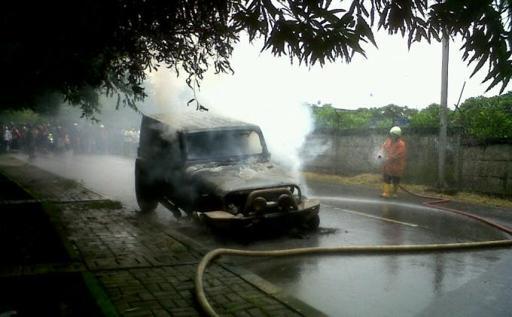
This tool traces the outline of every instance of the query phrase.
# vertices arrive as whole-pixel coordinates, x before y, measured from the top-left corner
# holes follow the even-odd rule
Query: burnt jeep
[[[160,202],[178,218],[184,213],[218,227],[248,227],[258,223],[271,222],[314,229],[319,225],[319,201],[305,198],[300,188],[283,168],[271,162],[270,157],[262,132],[258,126],[236,121],[204,112],[191,112],[175,117],[168,115],[142,116],[138,154],[135,165],[135,188],[137,201],[141,210],[145,212],[153,211]]]

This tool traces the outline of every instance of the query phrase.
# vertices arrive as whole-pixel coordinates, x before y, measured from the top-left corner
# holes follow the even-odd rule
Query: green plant
[[[20,110],[9,110],[0,112],[0,121],[6,123],[10,123],[12,122],[18,124],[18,123],[27,124],[32,124],[30,125],[41,123],[44,121],[44,118],[39,114],[32,110],[28,109],[24,109]]]
[[[432,128],[430,127],[438,128],[440,119],[439,115],[440,111],[440,105],[434,103],[425,108],[421,110],[410,118],[410,126],[416,128]]]
[[[479,140],[490,139],[512,139],[512,91],[502,95],[491,97],[479,97],[467,99],[459,108],[458,119],[464,128],[466,134]]]
[[[395,124],[402,119],[407,119],[418,111],[417,110],[391,104],[380,108],[360,108],[356,110],[335,109],[331,104],[325,104],[320,107],[315,106],[313,112],[315,124],[316,128],[346,129],[363,128],[388,128]]]

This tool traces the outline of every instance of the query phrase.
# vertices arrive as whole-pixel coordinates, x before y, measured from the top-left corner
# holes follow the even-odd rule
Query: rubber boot
[[[393,198],[397,198],[398,184],[393,184],[389,186],[393,186],[391,188],[391,197]]]
[[[384,198],[389,198],[390,196],[391,184],[384,183],[383,186],[383,191],[381,195],[380,196]]]

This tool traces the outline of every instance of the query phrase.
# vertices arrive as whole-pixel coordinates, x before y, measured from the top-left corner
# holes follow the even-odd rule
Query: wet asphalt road
[[[512,316],[512,254],[510,249],[490,249],[459,252],[445,252],[402,255],[371,255],[315,256],[284,258],[233,258],[227,259],[263,277],[287,292],[331,316]],[[321,218],[320,231],[313,233],[288,232],[279,236],[248,240],[216,235],[206,228],[187,221],[176,221],[170,212],[160,206],[155,214],[139,214],[133,190],[133,159],[110,156],[83,156],[63,155],[58,157],[37,158],[33,164],[60,175],[80,181],[88,188],[120,201],[137,216],[142,217],[158,226],[170,226],[194,239],[209,248],[226,247],[249,249],[277,249],[303,247],[365,244],[410,244],[447,243],[506,239],[506,235],[481,223],[439,210],[423,207],[418,201],[407,196],[391,201],[385,201],[376,197],[378,193],[373,189],[326,184],[308,184],[309,195],[321,199]],[[512,210],[472,206],[473,211],[512,226]]]

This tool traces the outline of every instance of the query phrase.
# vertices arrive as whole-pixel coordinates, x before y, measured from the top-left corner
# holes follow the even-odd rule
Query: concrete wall
[[[508,144],[495,144],[497,145],[477,146],[463,146],[463,155],[462,178],[465,189],[480,192],[495,194],[501,194],[507,196],[512,197],[512,145]]]
[[[325,131],[318,131],[312,134],[307,138],[302,150],[303,170],[337,174],[342,175],[354,175],[364,173],[380,173],[380,161],[377,157],[381,144],[385,141],[386,131],[378,130],[354,130],[341,132]],[[450,134],[448,141],[446,168],[446,179],[449,185],[460,189],[501,195],[512,196],[512,145],[506,144],[500,144],[483,146],[473,145],[463,145],[459,136]],[[438,173],[438,159],[437,136],[433,131],[405,131],[404,136],[408,149],[408,161],[404,181],[430,185],[435,185]]]
[[[376,163],[376,156],[378,148],[384,139],[378,135],[363,135],[340,136],[328,133],[317,133],[309,135],[302,150],[302,156],[305,166],[308,170],[338,174],[345,175],[350,175],[368,172],[375,172],[379,169]]]

